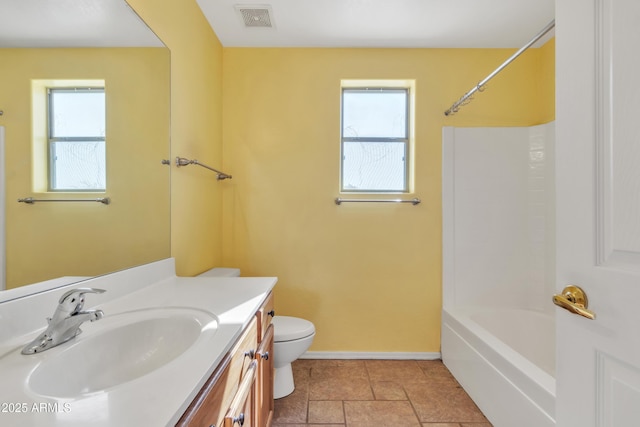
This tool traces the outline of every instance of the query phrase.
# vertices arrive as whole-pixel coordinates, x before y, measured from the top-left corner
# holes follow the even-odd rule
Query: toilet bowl
[[[274,398],[277,399],[284,397],[292,393],[295,388],[291,363],[297,359],[308,350],[313,341],[315,334],[315,327],[311,321],[295,317],[275,315],[272,320],[274,327],[274,366],[275,370],[274,387]],[[233,268],[214,268],[197,276],[200,277],[236,277],[240,276],[240,270]]]
[[[275,369],[274,390],[274,398],[277,399],[284,397],[292,393],[295,388],[291,363],[305,353],[312,343],[315,333],[315,328],[312,322],[304,319],[294,317],[277,315],[273,318],[272,323],[274,326],[274,365]]]

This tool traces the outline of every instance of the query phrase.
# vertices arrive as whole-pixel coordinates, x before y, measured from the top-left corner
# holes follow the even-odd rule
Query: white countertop
[[[150,267],[140,270],[119,272],[29,297],[0,303],[0,343],[0,426],[155,426],[174,425],[178,420],[276,284],[277,278],[183,278],[170,274],[147,273]],[[99,391],[70,398],[59,398],[40,395],[33,392],[29,385],[29,377],[39,364],[60,355],[66,348],[89,338],[98,331],[103,320],[130,311],[158,307],[168,309],[175,307],[186,307],[206,312],[217,320],[217,329],[170,362],[156,370],[126,383]],[[104,319],[82,325],[83,333],[65,344],[34,355],[21,355],[20,350],[46,326],[45,317],[53,315],[58,297],[64,292],[73,287],[91,287],[107,289],[105,294],[86,294],[85,309],[102,309],[105,315]],[[171,259],[171,266],[159,265],[166,273],[174,265]],[[150,282],[139,284],[141,278],[152,277]],[[136,282],[128,288],[136,290],[127,292],[127,282]],[[33,324],[39,324],[38,330],[33,328]],[[97,357],[93,354],[86,357]]]

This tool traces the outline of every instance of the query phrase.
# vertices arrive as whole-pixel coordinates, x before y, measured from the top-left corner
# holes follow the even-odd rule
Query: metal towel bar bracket
[[[106,205],[110,204],[111,201],[109,197],[92,199],[36,199],[32,197],[28,197],[26,198],[22,198],[18,199],[18,202],[23,203],[30,204],[34,204],[37,202],[98,202]]]
[[[203,167],[216,173],[217,175],[217,180],[232,179],[232,175],[227,174],[209,166],[199,162],[199,161],[194,159],[192,160],[180,157],[176,157],[176,165],[180,167],[181,166],[186,166],[190,164],[194,164]]]
[[[362,203],[410,203],[414,206],[422,202],[417,197],[409,200],[401,199],[344,199],[339,197],[335,199],[335,205],[340,205],[343,203],[349,203],[353,202]]]

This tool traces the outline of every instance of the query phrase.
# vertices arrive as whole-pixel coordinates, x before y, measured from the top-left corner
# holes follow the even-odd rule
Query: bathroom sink
[[[165,308],[134,311],[109,316],[107,313],[100,321],[84,325],[85,332],[67,343],[41,354],[42,360],[32,372],[28,381],[29,387],[33,393],[45,396],[71,398],[106,390],[129,382],[161,369],[183,354],[204,336],[209,337],[216,332],[218,323],[214,316],[204,311],[186,308]]]

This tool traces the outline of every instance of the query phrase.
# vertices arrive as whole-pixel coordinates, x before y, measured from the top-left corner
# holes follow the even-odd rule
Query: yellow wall
[[[167,191],[169,184],[169,169],[160,165],[160,160],[168,155],[169,101],[169,55],[166,49],[0,49],[0,63],[11,65],[4,68],[0,85],[0,97],[5,113],[0,121],[6,131],[6,233],[7,289],[66,275],[91,276],[148,262],[169,256],[169,198]],[[59,198],[92,198],[107,196],[113,200],[109,207],[98,203],[41,203],[34,206],[16,202],[19,197],[58,198],[54,195],[34,192],[32,177],[31,79],[105,79],[107,126],[107,193],[62,194]]]
[[[555,37],[539,49],[540,61],[540,73],[537,79],[541,96],[540,117],[541,122],[546,123],[555,120]]]
[[[468,126],[521,125],[543,123],[553,116],[553,106],[535,82],[553,56],[532,49],[494,79],[483,94],[457,116],[445,118],[441,112],[512,53],[508,50],[244,49],[222,48],[193,1],[172,0],[160,6],[150,0],[130,1],[172,51],[172,156],[193,157],[234,174],[233,180],[218,183],[206,177],[207,171],[195,169],[172,169],[172,255],[176,257],[179,275],[192,275],[216,265],[240,266],[246,275],[274,275],[280,278],[276,291],[278,312],[303,316],[315,322],[319,332],[312,350],[339,351],[439,351],[440,318],[440,237],[440,137],[442,125]],[[343,78],[358,79],[387,78],[417,80],[418,102],[417,108],[416,193],[424,202],[419,206],[357,205],[334,206],[333,198],[337,196],[339,156],[339,83]],[[221,157],[224,139],[224,163]]]
[[[222,47],[198,6],[195,0],[167,0],[160,2],[149,0],[130,0],[128,1],[171,51],[171,160],[178,156],[194,159],[223,170],[222,153]],[[178,168],[173,165],[171,172],[171,253],[176,259],[177,274],[183,276],[191,276],[220,264],[222,253],[222,190],[227,183],[216,181],[214,173],[195,165]]]
[[[304,317],[316,323],[317,334],[311,351],[439,352],[441,293],[441,134],[443,126],[513,126],[538,124],[548,120],[547,91],[540,88],[541,71],[548,56],[541,49],[529,50],[488,84],[485,91],[453,117],[445,117],[442,111],[512,54],[513,50],[491,49],[279,49],[225,48],[223,59],[223,128],[225,165],[235,176],[224,192],[223,221],[224,265],[241,267],[245,275],[279,276],[275,292],[277,313]],[[334,204],[333,199],[339,195],[340,79],[416,79],[415,195],[423,201],[419,206],[380,204]]]
[[[129,0],[132,5],[171,50],[171,155],[198,159],[233,174],[233,180],[218,183],[210,172],[194,166],[172,169],[172,250],[180,275],[192,275],[216,265],[239,266],[246,275],[278,275],[276,294],[277,312],[309,318],[319,329],[312,351],[377,351],[424,352],[439,351],[441,280],[440,147],[442,126],[511,126],[543,123],[553,116],[547,80],[542,88],[536,82],[548,71],[553,55],[543,49],[528,51],[490,83],[484,93],[454,117],[444,118],[443,111],[511,54],[513,50],[447,49],[258,49],[222,48],[194,1],[169,0],[160,4],[151,0]],[[339,100],[341,79],[415,79],[417,92],[415,195],[424,201],[419,205],[334,205],[333,200],[338,194],[339,146]]]

